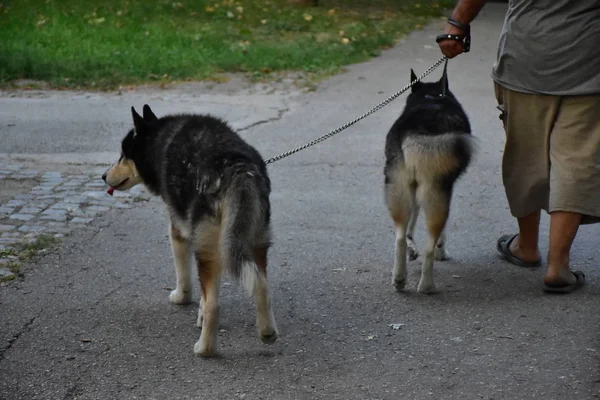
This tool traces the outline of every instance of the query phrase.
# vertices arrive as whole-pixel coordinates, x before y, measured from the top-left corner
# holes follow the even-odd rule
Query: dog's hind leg
[[[220,307],[219,303],[220,283],[222,269],[217,257],[212,257],[196,252],[196,258],[202,298],[200,311],[202,315],[201,321],[202,325],[202,329],[200,337],[194,346],[194,354],[204,357],[208,357],[216,355],[217,345],[217,339],[220,317]]]
[[[416,202],[412,209],[410,217],[408,224],[408,231],[406,237],[407,244],[408,248],[408,256],[410,260],[416,260],[419,255],[418,250],[416,244],[414,240],[414,235],[415,227],[417,222],[420,209]]]
[[[258,268],[258,276],[255,283],[254,290],[254,296],[256,308],[256,324],[262,341],[267,344],[271,344],[275,342],[278,336],[277,328],[272,309],[267,280],[267,256],[268,248],[264,247],[259,247],[254,250],[256,263]]]
[[[407,274],[407,234],[412,208],[409,199],[405,198],[399,199],[390,210],[395,224],[396,235],[395,236],[395,248],[393,274],[393,283],[397,291],[403,290],[406,284]]]
[[[418,287],[418,292],[427,294],[436,292],[433,276],[434,253],[437,244],[443,232],[448,218],[450,205],[448,195],[434,186],[428,185],[418,187],[417,194],[419,201],[424,209],[426,217],[426,223],[428,235],[428,242],[424,254],[420,281]]]
[[[169,296],[170,303],[179,304],[187,304],[191,302],[192,295],[191,278],[191,245],[189,241],[182,236],[180,231],[176,227],[171,224],[170,231],[170,238],[176,274],[176,289],[171,292]]]
[[[407,234],[409,223],[414,207],[414,189],[400,176],[391,183],[387,184],[385,189],[386,195],[386,201],[391,216],[394,222],[396,234],[395,241],[394,263],[392,277],[393,286],[399,291],[403,290],[406,284],[407,274]]]

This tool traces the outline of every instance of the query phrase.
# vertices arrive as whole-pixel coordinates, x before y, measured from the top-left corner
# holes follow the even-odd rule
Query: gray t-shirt
[[[497,59],[492,71],[492,78],[501,85],[515,91],[556,95],[579,95],[600,94],[600,0],[509,0],[508,8],[499,40]]]

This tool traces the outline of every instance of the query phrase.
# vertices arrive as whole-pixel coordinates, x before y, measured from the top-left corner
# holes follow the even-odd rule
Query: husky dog
[[[268,250],[271,244],[271,214],[269,198],[271,185],[264,162],[257,150],[248,144],[222,120],[208,115],[178,114],[157,118],[148,105],[144,105],[142,118],[132,106],[133,127],[122,140],[120,158],[102,177],[112,190],[126,190],[142,182],[153,195],[161,196],[168,209],[170,220],[170,238],[176,273],[176,289],[170,293],[169,300],[175,304],[186,304],[191,302],[192,287],[191,266],[193,254],[197,266],[201,295],[197,324],[202,330],[193,350],[196,354],[205,357],[216,355],[220,308],[219,303],[220,279],[224,270],[240,281],[247,291],[254,296],[256,307],[256,324],[263,343],[271,344],[277,339],[278,333],[272,310],[266,275]]]
[[[454,184],[470,164],[473,153],[473,144],[469,120],[459,102],[449,89],[446,65],[440,81],[428,83],[418,82],[413,85],[404,109],[387,134],[385,149],[386,162],[384,170],[385,182],[385,201],[396,228],[395,259],[393,270],[393,283],[397,290],[404,289],[407,277],[407,252],[412,261],[419,256],[414,240],[414,230],[420,208],[425,211],[428,240],[424,255],[418,293],[432,293],[436,291],[433,276],[433,261],[447,259],[445,244],[445,227],[449,214]],[[418,79],[411,68],[411,81]]]

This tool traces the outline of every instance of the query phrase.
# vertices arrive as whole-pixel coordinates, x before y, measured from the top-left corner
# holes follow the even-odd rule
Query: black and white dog
[[[191,270],[192,254],[196,260],[201,292],[201,303],[197,323],[202,329],[201,335],[194,347],[194,353],[203,356],[216,355],[219,320],[219,291],[222,272],[229,272],[234,278],[238,278],[255,299],[257,328],[263,343],[274,343],[278,334],[272,310],[266,275],[268,250],[271,244],[270,201],[271,184],[262,156],[223,121],[212,116],[184,114],[156,117],[148,105],[144,105],[142,118],[132,107],[133,127],[122,140],[120,159],[102,176],[111,190],[128,190],[135,185],[143,183],[153,195],[160,196],[166,205],[170,216],[170,236],[177,281],[176,288],[168,297],[173,304],[185,304],[191,302],[192,284]]]
[[[405,288],[407,276],[407,256],[414,261],[418,256],[413,234],[420,208],[424,209],[428,234],[428,242],[425,250],[418,293],[432,293],[436,290],[433,277],[433,259],[442,260],[447,258],[445,247],[445,226],[449,215],[452,196],[455,183],[470,164],[474,150],[469,120],[460,103],[449,89],[446,65],[440,81],[428,83],[418,82],[413,85],[404,109],[387,134],[385,149],[386,164],[384,169],[385,181],[385,201],[396,228],[395,257],[393,272],[393,283],[398,291]],[[411,82],[417,79],[411,68]]]

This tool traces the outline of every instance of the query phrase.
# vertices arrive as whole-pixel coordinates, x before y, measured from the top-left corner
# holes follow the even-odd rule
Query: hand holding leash
[[[439,45],[440,49],[445,56],[449,58],[453,58],[462,53],[470,51],[471,38],[470,31],[470,25],[465,25],[449,17],[448,22],[451,25],[446,29],[445,33],[437,36],[436,41]]]

